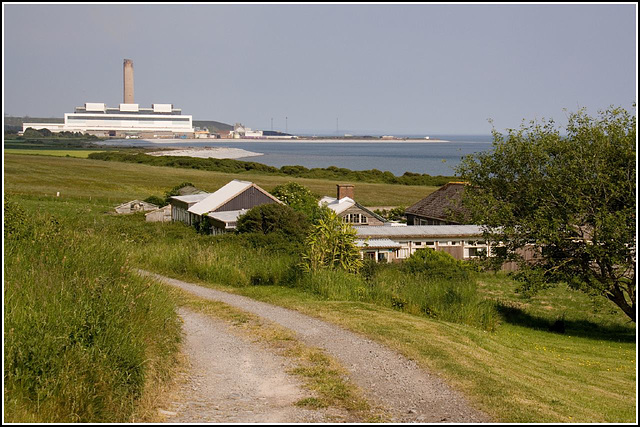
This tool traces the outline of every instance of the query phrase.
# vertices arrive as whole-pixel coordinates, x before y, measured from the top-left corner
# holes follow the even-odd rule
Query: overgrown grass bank
[[[125,253],[113,237],[98,235],[68,218],[42,213],[30,206],[24,209],[14,202],[5,203],[4,362],[4,409],[6,422],[129,422],[143,410],[138,403],[144,391],[153,392],[153,381],[161,381],[169,375],[179,341],[180,327],[170,297],[160,288],[130,272]]]
[[[417,315],[470,325],[491,331],[495,330],[499,322],[499,316],[494,304],[478,296],[474,278],[458,264],[460,271],[449,277],[444,277],[429,271],[413,273],[399,266],[369,265],[366,275],[357,275],[338,270],[323,270],[313,273],[303,274],[299,255],[287,252],[283,241],[286,237],[277,238],[273,235],[267,240],[264,235],[249,235],[221,237],[193,235],[190,239],[179,244],[156,241],[149,244],[144,251],[133,255],[134,262],[151,271],[234,287],[261,286],[283,286],[296,288],[312,293],[325,300],[336,301],[360,301],[394,309]]]

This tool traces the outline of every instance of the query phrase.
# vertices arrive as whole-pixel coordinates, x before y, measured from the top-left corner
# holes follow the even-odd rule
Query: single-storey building
[[[161,208],[156,209],[144,215],[147,222],[171,222],[171,205],[168,205]]]
[[[378,226],[383,225],[387,222],[384,218],[361,205],[354,200],[354,186],[350,184],[337,184],[337,197],[324,196],[319,202],[319,206],[325,206],[335,212],[346,222],[356,225],[362,226],[366,225],[371,226]]]
[[[484,253],[491,257],[491,248],[483,238],[483,233],[480,226],[472,225],[441,225],[419,226],[407,226],[355,227],[358,239],[356,243],[360,248],[363,259],[373,259],[380,262],[388,262],[404,260],[420,249],[429,248],[446,252],[459,260],[465,260],[475,258]]]
[[[233,180],[213,193],[195,194],[183,196],[171,196],[170,201],[173,221],[179,221],[192,225],[205,221],[210,232],[214,234],[221,234],[235,229],[238,217],[253,207],[262,205],[282,202],[252,182],[237,180]]]
[[[138,200],[133,200],[128,202],[127,202],[115,207],[115,212],[118,214],[128,214],[141,211],[151,211],[159,208],[157,205]]]
[[[466,183],[462,182],[450,182],[435,191],[406,209],[407,225],[446,225],[469,224],[470,213],[463,207],[461,202]]]

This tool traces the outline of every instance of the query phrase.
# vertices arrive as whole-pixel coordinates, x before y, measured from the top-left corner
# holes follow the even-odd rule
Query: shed
[[[213,193],[197,194],[185,196],[174,196],[170,198],[172,209],[172,216],[174,221],[181,221],[191,225],[202,222],[205,217],[213,233],[218,234],[234,229],[236,221],[241,212],[264,204],[283,203],[276,198],[252,182],[237,180],[233,180]]]
[[[145,215],[146,222],[170,222],[172,218],[171,211],[171,205],[169,205],[159,208],[150,212]]]
[[[138,200],[132,200],[132,201],[124,203],[114,208],[117,214],[128,214],[141,211],[151,211],[159,208],[157,205]]]

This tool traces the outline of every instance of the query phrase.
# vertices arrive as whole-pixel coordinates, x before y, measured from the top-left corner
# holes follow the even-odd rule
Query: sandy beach
[[[183,149],[167,150],[145,153],[154,156],[185,156],[199,158],[232,159],[235,159],[247,157],[260,156],[264,153],[257,153],[238,148],[218,147],[191,147]]]

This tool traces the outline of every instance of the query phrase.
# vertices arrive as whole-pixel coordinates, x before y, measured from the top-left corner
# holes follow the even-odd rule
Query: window
[[[414,245],[417,246],[421,246],[422,244],[422,242],[414,242]]]
[[[343,217],[343,221],[348,223],[361,224],[359,223],[366,224],[367,222],[367,218],[365,215],[357,213],[351,213],[353,214],[348,214]]]

